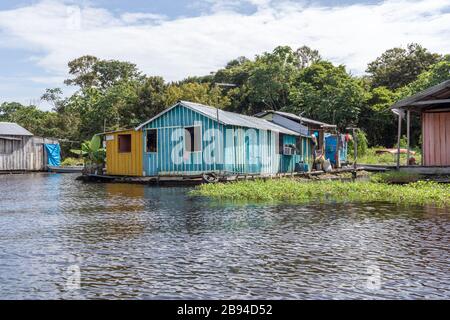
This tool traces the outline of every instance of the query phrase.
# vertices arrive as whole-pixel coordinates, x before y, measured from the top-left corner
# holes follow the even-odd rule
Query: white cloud
[[[144,23],[161,22],[167,19],[168,18],[164,15],[157,14],[151,13],[126,13],[122,15],[121,14],[121,18],[124,23],[132,24],[135,23]]]
[[[223,7],[223,1],[217,0],[209,1],[216,5],[215,10],[197,17],[186,17],[170,20],[163,16],[152,13],[128,13],[118,16],[105,9],[88,6],[77,6],[60,1],[43,0],[33,5],[7,11],[0,11],[0,47],[14,47],[29,50],[34,62],[56,79],[64,77],[67,71],[66,65],[69,60],[85,54],[92,54],[101,58],[126,60],[136,63],[141,70],[150,75],[162,75],[168,80],[178,80],[190,75],[203,75],[215,70],[233,58],[244,55],[250,57],[279,45],[290,45],[295,48],[305,44],[319,50],[323,56],[337,63],[344,63],[353,73],[362,74],[368,62],[380,55],[386,49],[416,41],[435,52],[450,53],[450,0],[387,0],[374,6],[365,4],[329,7],[291,2],[273,2],[266,0],[246,0],[257,8],[254,13],[246,15],[238,12],[232,7]],[[36,80],[43,81],[37,74]]]

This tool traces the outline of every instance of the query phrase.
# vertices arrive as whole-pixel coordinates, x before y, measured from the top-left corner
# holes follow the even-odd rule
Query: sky
[[[306,45],[318,50],[324,58],[336,64],[344,64],[351,73],[357,75],[364,74],[368,62],[372,61],[387,49],[416,41],[434,52],[445,54],[450,52],[450,0],[386,0],[382,1],[326,0],[190,0],[16,0],[0,0],[0,101],[16,101],[26,104],[38,104],[43,110],[49,107],[38,100],[46,88],[61,87],[67,96],[75,90],[64,85],[63,80],[67,78],[67,62],[86,53],[104,59],[116,59],[134,62],[145,75],[161,75],[168,81],[180,80],[188,76],[205,75],[222,67],[231,59],[241,56],[251,58],[260,53],[273,50],[277,45],[289,45],[294,48]]]

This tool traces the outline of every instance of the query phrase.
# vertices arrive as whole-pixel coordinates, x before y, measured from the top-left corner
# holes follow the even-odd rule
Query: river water
[[[233,299],[415,299],[450,298],[449,246],[450,242],[450,210],[427,207],[402,207],[390,204],[347,204],[297,205],[241,204],[221,203],[188,196],[189,188],[165,188],[120,184],[87,184],[76,181],[74,175],[29,174],[0,176],[0,299]]]

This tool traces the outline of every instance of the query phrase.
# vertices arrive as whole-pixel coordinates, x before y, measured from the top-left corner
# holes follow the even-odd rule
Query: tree
[[[84,89],[94,87],[104,90],[124,80],[132,80],[140,78],[141,74],[137,69],[136,65],[131,63],[114,60],[101,60],[93,56],[84,56],[69,62],[69,74],[74,77],[64,81],[66,85],[74,85]]]
[[[48,102],[53,108],[53,110],[59,112],[59,111],[63,111],[64,105],[64,100],[62,97],[63,91],[59,88],[53,88],[49,89],[46,89],[45,93],[41,96],[41,100]]]
[[[398,95],[394,92],[385,87],[378,87],[368,92],[366,100],[361,109],[358,127],[369,133],[366,138],[371,146],[391,146],[396,142],[397,128],[397,121],[390,108],[398,99]]]
[[[74,139],[78,141],[83,141],[100,132],[119,129],[128,128],[135,125],[138,121],[130,115],[130,106],[137,105],[138,100],[136,82],[130,81],[123,81],[105,90],[101,90],[97,88],[87,88],[80,91],[71,96],[68,102],[67,111],[73,117],[80,120],[77,128],[78,136]]]
[[[156,115],[162,111],[167,107],[165,99],[166,95],[167,86],[164,81],[163,77],[147,77],[137,88],[137,102],[129,107],[131,114],[132,112],[132,118],[136,120],[137,123],[141,123]]]
[[[359,114],[365,99],[365,91],[358,81],[350,76],[343,66],[334,67],[330,62],[321,61],[302,70],[295,80],[290,94],[291,106],[284,108],[285,111],[298,114],[303,112],[306,117],[337,125],[342,129],[349,125],[355,125],[358,121]]]
[[[17,123],[31,132],[35,135],[45,137],[53,137],[58,138],[63,135],[63,130],[61,129],[57,113],[47,111],[43,111],[34,106],[24,106],[16,102],[12,102],[10,103],[2,103],[0,106],[0,121]]]
[[[399,97],[402,98],[409,96],[445,81],[450,79],[450,55],[446,55],[442,60],[434,65],[427,71],[422,73],[415,81],[404,87],[399,90]]]
[[[97,81],[98,85],[101,89],[105,89],[110,87],[122,81],[127,80],[135,80],[141,78],[141,74],[138,70],[135,64],[114,60],[100,60],[94,64],[93,69],[97,76]]]
[[[77,86],[83,88],[91,87],[94,86],[97,80],[97,76],[93,68],[95,64],[100,60],[94,56],[86,55],[73,60],[68,63],[69,71],[70,76],[71,74],[75,78],[66,80],[63,82],[67,85]]]
[[[307,46],[302,46],[296,50],[295,55],[297,56],[298,62],[298,68],[303,69],[310,66],[315,63],[319,62],[322,59],[318,51],[319,50],[314,50],[310,48]]]
[[[418,44],[414,43],[408,45],[406,49],[402,48],[393,48],[386,51],[374,61],[369,63],[366,72],[370,74],[373,88],[381,86],[384,86],[392,90],[402,87],[414,81],[422,72],[426,71],[434,64],[438,62],[442,58],[439,54],[431,53],[425,48]]]
[[[256,113],[266,109],[279,110],[289,105],[289,98],[292,81],[298,72],[298,67],[299,62],[296,56],[290,47],[276,47],[272,53],[266,53],[256,58],[254,65],[250,72],[250,76],[248,80],[248,100],[250,104],[249,109],[250,113]]]
[[[186,83],[181,85],[177,85],[173,84],[168,86],[165,96],[165,105],[170,106],[181,100],[185,100],[189,101],[203,104],[207,105],[216,106],[220,108],[224,108],[228,107],[230,102],[228,97],[221,95],[221,89],[216,86],[205,83],[197,83],[193,82],[191,83]]]
[[[244,57],[240,57],[227,63],[226,67],[217,71],[214,75],[212,83],[228,83],[233,84],[237,87],[231,88],[222,88],[221,93],[227,96],[230,101],[230,105],[226,108],[230,111],[241,113],[248,113],[250,103],[248,98],[249,92],[249,80],[251,72],[255,64],[254,62]]]

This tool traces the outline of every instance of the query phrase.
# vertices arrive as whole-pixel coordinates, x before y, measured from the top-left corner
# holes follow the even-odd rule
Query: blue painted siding
[[[220,124],[215,120],[205,116],[182,105],[178,105],[143,127],[144,171],[146,175],[169,175],[196,174],[206,172],[222,172],[254,174],[273,174],[283,172],[292,172],[295,167],[295,163],[307,157],[307,149],[303,148],[305,154],[299,155],[287,156],[277,153],[278,137],[274,132],[265,130],[246,128]],[[196,152],[184,152],[184,128],[197,125],[201,133],[201,150]],[[157,153],[146,153],[147,129],[157,129]],[[296,145],[296,136],[285,135],[282,143]],[[215,156],[216,161],[207,161],[210,156]],[[303,137],[304,143],[309,139]]]

